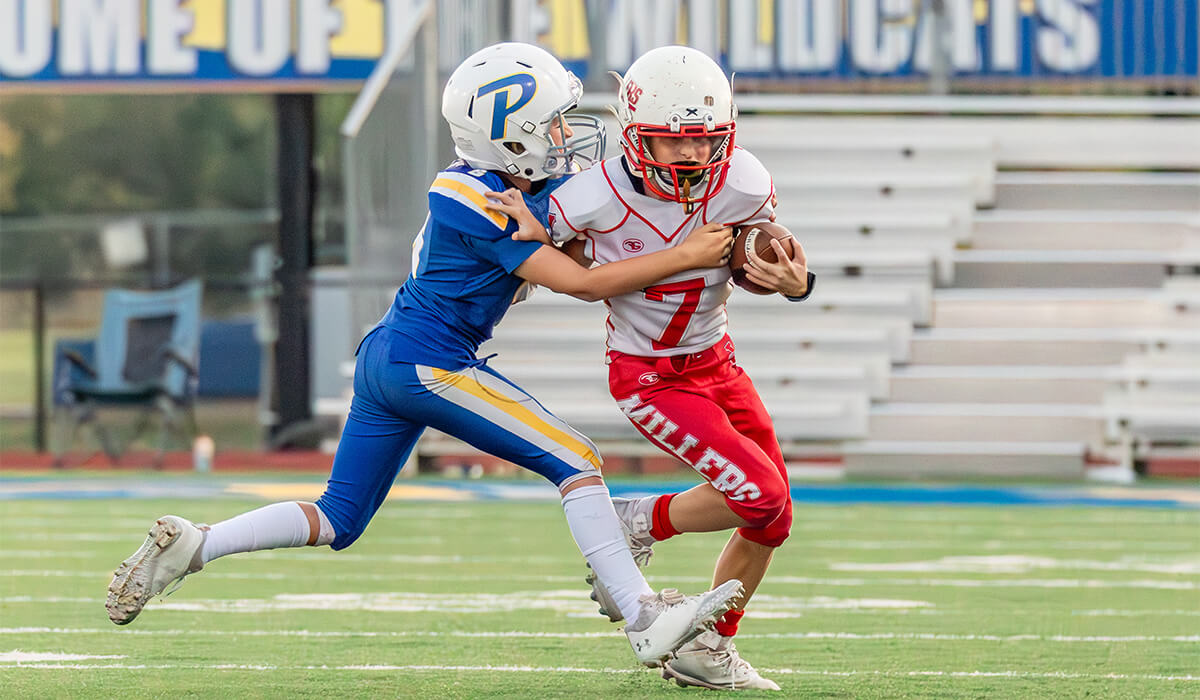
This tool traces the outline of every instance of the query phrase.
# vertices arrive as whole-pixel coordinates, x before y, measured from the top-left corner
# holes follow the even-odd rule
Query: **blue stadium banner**
[[[403,16],[415,0],[0,0],[0,90],[137,89],[164,85],[193,90],[281,90],[354,84],[366,77],[385,49],[389,18]],[[511,24],[548,48],[580,75],[599,68],[623,71],[641,52],[662,44],[687,43],[720,58],[726,69],[741,76],[799,82],[910,81],[928,75],[933,64],[935,36],[930,0],[507,0]],[[1196,81],[1200,76],[1200,0],[943,0],[948,38],[947,54],[953,75],[976,80]],[[466,0],[438,3],[439,23],[449,45],[477,19]]]
[[[367,77],[385,49],[388,6],[402,7],[403,0],[0,0],[0,89],[9,91],[93,88],[132,89],[171,85],[193,90],[219,89],[278,90],[352,86]]]
[[[806,80],[913,79],[931,72],[935,34],[931,0],[655,0],[544,0],[534,3],[540,42],[579,72],[586,72],[592,52],[588,41],[603,41],[604,68],[621,71],[648,47],[685,42],[721,59],[726,69],[744,76]],[[1199,0],[944,0],[944,22],[949,32],[948,58],[953,75],[977,79],[1086,79],[1090,81],[1197,78],[1200,34]],[[604,26],[597,28],[587,24],[598,17]]]

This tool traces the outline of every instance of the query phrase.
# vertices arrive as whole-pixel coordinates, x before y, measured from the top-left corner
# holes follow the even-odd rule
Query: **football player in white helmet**
[[[443,94],[442,112],[449,125],[457,156],[476,168],[495,171],[532,181],[561,176],[588,167],[603,156],[605,144],[604,126],[600,119],[590,115],[571,113],[582,95],[582,82],[546,51],[536,46],[519,43],[501,43],[486,48],[469,57],[450,76]]]
[[[442,109],[460,159],[436,175],[429,191],[429,214],[414,244],[412,271],[385,315],[360,343],[354,377],[355,394],[324,494],[315,502],[279,502],[206,527],[175,516],[163,516],[152,526],[144,544],[119,566],[109,586],[106,606],[113,623],[128,624],[169,584],[228,554],[282,547],[323,546],[342,551],[361,536],[426,427],[433,427],[545,477],[559,488],[569,528],[591,568],[603,575],[619,609],[630,622],[625,631],[639,661],[654,666],[713,624],[742,589],[735,579],[701,595],[685,596],[669,589],[655,595],[635,563],[599,470],[601,461],[594,445],[475,354],[522,290],[533,282],[589,301],[632,292],[656,281],[662,274],[723,263],[731,246],[728,229],[718,227],[671,252],[584,270],[558,248],[515,236],[524,227],[545,231],[547,199],[568,173],[600,153],[604,143],[597,122],[566,115],[580,97],[580,83],[549,53],[532,45],[509,43],[489,47],[467,58],[448,80]]]
[[[619,80],[617,108],[612,108],[622,127],[620,143],[626,163],[633,175],[642,179],[646,190],[658,197],[683,203],[688,212],[715,196],[723,187],[734,151],[737,111],[729,82],[720,67],[701,52],[685,47],[663,47],[646,53],[634,63],[623,77],[614,74]],[[685,153],[691,158],[673,159],[670,155],[680,155],[668,145],[692,141],[709,146],[702,155],[696,149]],[[660,148],[652,149],[651,143],[658,143]]]
[[[699,636],[664,664],[663,675],[681,684],[720,689],[779,689],[740,656],[732,641],[746,603],[765,574],[774,551],[790,534],[792,508],[785,466],[771,420],[748,377],[734,362],[734,345],[727,332],[726,301],[732,289],[727,265],[666,274],[655,285],[609,299],[608,352],[610,391],[634,427],[658,447],[690,464],[708,482],[682,493],[614,502],[637,561],[647,563],[652,543],[681,533],[737,529],[717,561],[714,581],[736,576],[746,584],[746,593],[712,630]],[[579,174],[551,195],[549,236],[565,243],[578,259],[604,264],[670,250],[712,226],[752,224],[772,219],[775,200],[771,176],[753,155],[735,145],[737,112],[729,82],[721,68],[704,53],[684,46],[667,46],[644,53],[619,80],[616,112],[621,124],[621,154]],[[794,258],[772,240],[779,262],[769,263],[751,252],[747,278],[795,302],[809,296],[815,280],[797,243]],[[588,576],[603,613],[619,621],[600,571]]]

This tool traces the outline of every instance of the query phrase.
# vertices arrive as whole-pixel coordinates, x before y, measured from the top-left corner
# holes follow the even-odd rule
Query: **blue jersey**
[[[413,246],[412,270],[380,323],[405,337],[407,342],[392,344],[389,359],[453,370],[481,363],[475,356],[478,346],[491,337],[493,329],[514,300],[524,281],[512,273],[543,244],[537,242],[511,240],[518,223],[503,213],[487,209],[486,192],[507,190],[507,183],[495,172],[474,169],[460,160],[438,174],[429,191],[429,215]],[[546,181],[536,193],[523,196],[531,212],[546,226],[550,194],[567,178]]]

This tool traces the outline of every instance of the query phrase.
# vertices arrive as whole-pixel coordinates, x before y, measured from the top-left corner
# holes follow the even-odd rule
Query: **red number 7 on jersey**
[[[698,307],[702,293],[706,285],[704,278],[695,278],[667,284],[650,286],[643,290],[645,298],[651,301],[663,302],[666,296],[682,295],[682,300],[679,307],[672,316],[666,328],[660,337],[652,342],[653,349],[660,350],[677,347],[693,315]]]

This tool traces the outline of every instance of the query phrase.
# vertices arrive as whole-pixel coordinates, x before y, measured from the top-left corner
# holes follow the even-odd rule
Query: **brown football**
[[[793,245],[794,237],[784,226],[773,222],[762,222],[734,228],[735,236],[729,266],[734,284],[752,293],[763,295],[775,293],[745,278],[745,268],[749,250],[753,249],[759,257],[768,262],[775,262],[779,259],[770,244],[771,239],[779,239],[786,253],[790,256],[796,255]]]

